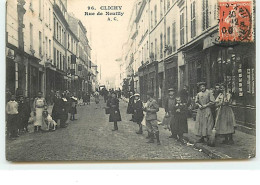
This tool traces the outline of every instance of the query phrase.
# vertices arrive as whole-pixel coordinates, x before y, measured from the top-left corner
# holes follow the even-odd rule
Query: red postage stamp
[[[242,2],[219,2],[219,33],[220,41],[223,42],[249,42],[253,40],[252,31],[253,30],[252,25],[252,1],[244,1]]]

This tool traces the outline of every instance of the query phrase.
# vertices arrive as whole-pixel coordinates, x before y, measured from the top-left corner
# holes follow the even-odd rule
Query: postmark
[[[252,1],[245,1],[241,2],[219,2],[219,34],[220,42],[249,42],[253,41],[252,29]]]

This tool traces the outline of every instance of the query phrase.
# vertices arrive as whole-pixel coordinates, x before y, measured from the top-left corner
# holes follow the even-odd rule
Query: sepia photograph
[[[8,162],[53,162],[57,161],[106,162],[182,161],[191,160],[249,160],[256,157],[256,41],[255,37],[256,25],[255,0],[7,0],[5,10],[5,69],[6,73],[5,86],[5,157]]]

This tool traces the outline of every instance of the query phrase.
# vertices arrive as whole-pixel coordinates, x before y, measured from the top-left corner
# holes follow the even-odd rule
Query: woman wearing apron
[[[47,106],[47,104],[45,98],[42,97],[42,92],[38,92],[38,97],[35,98],[33,105],[34,112],[35,118],[34,127],[34,131],[37,132],[42,130],[44,126],[46,127],[45,123],[44,125],[43,123],[44,123],[43,119],[43,115],[42,114],[45,106]]]

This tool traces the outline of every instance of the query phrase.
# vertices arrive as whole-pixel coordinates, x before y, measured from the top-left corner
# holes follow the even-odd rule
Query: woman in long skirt
[[[34,101],[33,106],[35,117],[34,127],[34,131],[37,132],[41,130],[43,130],[48,127],[44,124],[43,115],[43,111],[45,106],[47,106],[47,104],[45,98],[42,97],[42,92],[38,92],[38,96]]]
[[[235,119],[235,117],[232,108],[229,106],[232,101],[231,98],[231,94],[225,92],[225,88],[223,84],[222,86],[221,84],[220,89],[221,92],[216,99],[216,106],[218,107],[217,110],[215,128],[216,126],[216,134],[223,135],[225,136],[225,140],[221,143],[226,144],[234,144],[233,137],[232,137],[235,130],[234,128],[236,124]]]
[[[211,132],[213,128],[214,123],[212,114],[211,109],[210,107],[214,104],[215,100],[212,93],[206,89],[206,84],[205,82],[201,82],[197,85],[200,87],[200,91],[197,95],[195,101],[196,105],[199,107],[197,113],[196,117],[195,130],[196,135],[202,137],[196,142],[200,143],[204,142],[204,138],[206,138],[208,139],[212,132]]]
[[[116,96],[115,92],[112,92],[112,96],[110,100],[109,101],[108,106],[110,109],[109,122],[113,122],[114,124],[114,129],[111,131],[117,131],[118,129],[118,127],[117,122],[121,121],[121,116],[119,108],[119,101],[116,97]]]

